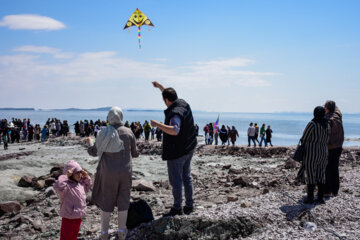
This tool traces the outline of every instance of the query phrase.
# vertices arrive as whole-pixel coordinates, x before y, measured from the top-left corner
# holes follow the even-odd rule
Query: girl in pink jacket
[[[63,173],[54,184],[53,186],[59,196],[61,201],[60,210],[60,214],[59,214],[62,218],[61,231],[60,236],[60,240],[76,240],[78,236],[79,231],[82,220],[86,213],[86,193],[90,190],[91,186],[91,180],[87,172],[82,169],[78,163],[72,160],[65,165]]]

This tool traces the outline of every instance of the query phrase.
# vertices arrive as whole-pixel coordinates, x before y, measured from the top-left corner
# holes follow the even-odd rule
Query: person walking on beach
[[[239,137],[238,131],[236,130],[235,126],[232,126],[232,129],[230,131],[230,138],[233,146],[235,146],[235,144],[237,137]]]
[[[165,120],[164,124],[154,120],[150,120],[153,127],[159,127],[163,132],[163,146],[162,159],[167,161],[169,181],[172,187],[172,192],[174,200],[173,206],[169,212],[162,216],[170,216],[186,214],[190,214],[193,210],[193,184],[191,174],[191,160],[197,143],[196,134],[192,112],[189,104],[184,100],[178,98],[176,91],[172,88],[165,88],[159,83],[155,81],[153,84],[154,87],[160,89],[165,104],[168,108],[164,111],[165,115]],[[185,192],[185,205],[182,210],[182,189],[183,185]]]
[[[254,126],[255,130],[255,136],[254,137],[255,141],[259,144],[258,136],[259,134],[259,127],[257,123],[256,122]]]
[[[255,131],[256,131],[254,127],[253,128],[253,123],[250,123],[247,134],[248,136],[248,147],[252,146],[251,145],[250,141],[253,141],[254,147],[256,147],[255,138]]]
[[[41,142],[42,142],[46,141],[48,133],[48,127],[46,124],[41,131]]]
[[[78,235],[80,228],[82,220],[86,213],[86,193],[90,190],[91,186],[91,180],[87,172],[82,169],[78,163],[72,160],[65,165],[63,175],[60,175],[58,179],[53,186],[54,190],[58,193],[61,201],[60,210],[59,214],[62,218],[61,228],[60,235],[60,240],[77,240]]]
[[[273,146],[271,140],[272,136],[272,132],[273,132],[269,124],[265,132],[266,134],[265,146],[266,148],[268,143],[269,144],[272,146]]]
[[[118,239],[123,240],[126,238],[127,232],[126,224],[129,205],[132,181],[132,158],[139,156],[137,149],[135,137],[132,131],[123,125],[123,115],[122,110],[118,107],[112,107],[109,112],[107,118],[109,125],[100,131],[96,139],[95,145],[92,144],[91,138],[86,138],[89,145],[88,152],[91,156],[98,156],[100,160],[98,164],[92,194],[92,200],[101,210],[101,239],[108,239],[108,233],[110,217],[116,205],[118,212]]]
[[[221,128],[219,131],[220,140],[222,141],[222,145],[225,145],[228,140],[228,133],[226,128],[223,124]]]
[[[206,124],[203,130],[204,130],[205,140],[205,144],[208,145],[209,141],[209,128],[208,124]]]
[[[324,192],[326,197],[330,197],[332,195],[337,196],[339,189],[340,185],[339,174],[339,162],[340,156],[342,152],[342,147],[344,140],[344,132],[342,120],[342,114],[334,101],[326,101],[325,106],[326,115],[325,117],[328,121],[331,128],[331,132],[330,137],[328,144],[329,155],[328,156],[328,163],[326,169],[326,180]]]
[[[148,121],[146,120],[143,127],[145,136],[145,141],[149,141],[149,138],[151,130],[152,129]]]
[[[8,148],[8,133],[7,135],[4,131],[2,137],[2,138],[4,146],[4,150],[7,150]]]
[[[260,130],[260,137],[261,139],[259,144],[260,148],[262,146],[262,142],[264,142],[264,144],[266,144],[265,137],[265,125],[266,127],[265,123],[263,123]]]
[[[324,194],[325,174],[327,162],[328,154],[328,148],[327,144],[329,139],[329,128],[327,120],[325,118],[325,108],[319,106],[314,109],[314,117],[308,124],[305,129],[301,138],[301,142],[304,147],[304,156],[301,169],[300,169],[299,173],[303,170],[306,176],[305,180],[307,184],[307,197],[304,203],[311,204],[314,202],[314,193],[315,185],[319,186],[318,187],[318,203],[325,203],[323,199]]]

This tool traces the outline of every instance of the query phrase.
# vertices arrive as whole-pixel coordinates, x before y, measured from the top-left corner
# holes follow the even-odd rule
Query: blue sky
[[[69,107],[90,108],[117,105],[123,108],[147,108],[154,109],[165,108],[158,90],[152,88],[151,81],[156,80],[177,90],[179,97],[186,99],[194,109],[221,112],[231,111],[246,112],[271,112],[286,111],[309,112],[329,99],[335,100],[343,111],[349,113],[360,112],[359,100],[360,52],[360,1],[270,1],[242,0],[232,1],[135,1],[95,1],[1,0],[0,17],[0,82],[2,91],[0,95],[0,107],[65,108]],[[122,30],[127,20],[136,8],[142,10],[154,24],[155,28],[142,26],[142,49],[138,50],[137,29]]]

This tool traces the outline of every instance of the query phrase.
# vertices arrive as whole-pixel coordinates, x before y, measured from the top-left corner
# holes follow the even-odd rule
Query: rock
[[[297,162],[290,158],[288,158],[285,163],[285,169],[292,169],[297,167]]]
[[[22,208],[21,204],[19,202],[15,201],[11,201],[7,202],[4,202],[0,203],[0,215],[3,215],[5,213],[15,213],[19,212]]]
[[[266,194],[269,193],[269,189],[265,188],[262,193],[262,194]]]
[[[51,186],[55,183],[56,179],[54,178],[49,178],[45,180],[45,184],[47,187]]]
[[[236,185],[241,185],[242,187],[249,186],[249,181],[248,177],[244,176],[239,176],[241,177],[238,177],[234,179],[233,178],[233,183]]]
[[[42,232],[45,232],[46,231],[46,227],[45,226],[42,222],[41,220],[35,220],[32,222],[34,229],[38,230]]]
[[[18,185],[20,187],[30,187],[32,182],[32,178],[30,176],[26,176],[26,175],[24,176],[19,180]]]
[[[232,165],[231,164],[227,164],[223,166],[222,169],[230,169]]]
[[[241,205],[239,205],[243,208],[246,208],[251,207],[251,203],[246,201],[241,202]]]
[[[144,180],[145,179],[141,179],[139,180],[133,180],[132,183],[132,188],[133,188],[139,191],[156,191],[156,189],[152,182]]]
[[[32,182],[32,187],[37,190],[43,190],[41,189],[45,188],[45,181],[43,180],[36,180]]]
[[[237,239],[240,237],[244,238],[250,235],[258,228],[259,228],[257,223],[244,217],[233,217],[229,219],[205,218],[203,217],[189,216],[187,217],[170,217],[160,218],[136,229],[136,239]]]
[[[45,191],[45,196],[48,197],[49,197],[56,194],[54,188],[52,187],[48,187]]]
[[[238,197],[235,195],[228,195],[227,200],[229,202],[234,202],[238,200]]]
[[[268,186],[272,187],[276,187],[279,183],[278,180],[275,179],[271,181],[268,183]]]
[[[229,171],[230,175],[231,173],[234,174],[239,174],[243,171],[240,169],[230,168]]]

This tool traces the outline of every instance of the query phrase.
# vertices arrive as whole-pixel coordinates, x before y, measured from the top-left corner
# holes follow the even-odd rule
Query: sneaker
[[[194,211],[194,208],[192,207],[184,206],[183,209],[183,213],[187,215],[188,215]]]
[[[178,215],[182,215],[183,213],[181,209],[179,210],[172,208],[171,209],[168,213],[164,214],[163,213],[163,217],[168,217]]]
[[[129,231],[125,228],[126,229],[118,229],[117,236],[118,234],[118,239],[121,240],[125,240],[128,232]]]

